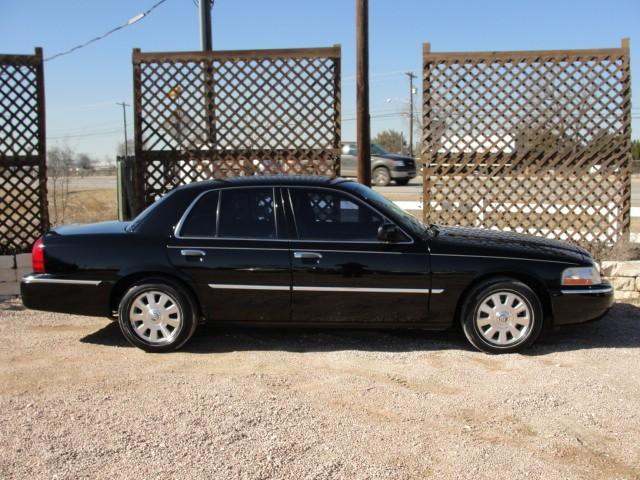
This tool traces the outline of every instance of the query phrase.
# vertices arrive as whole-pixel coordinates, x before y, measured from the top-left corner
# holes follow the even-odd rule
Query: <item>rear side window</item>
[[[180,237],[216,237],[216,224],[218,200],[219,196],[218,191],[212,191],[205,194],[201,197],[190,211],[179,232]]]
[[[221,190],[218,227],[218,237],[247,238],[276,238],[273,188],[241,188],[237,189],[227,189]]]

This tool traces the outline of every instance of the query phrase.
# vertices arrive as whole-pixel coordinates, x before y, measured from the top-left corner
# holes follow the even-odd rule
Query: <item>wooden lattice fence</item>
[[[42,50],[36,47],[34,55],[0,55],[0,254],[25,252],[30,250],[33,243],[48,227],[46,171],[46,159],[43,60]]]
[[[340,46],[328,48],[277,50],[152,53],[133,52],[136,185],[138,204],[143,207],[174,186],[198,180],[253,174],[320,174],[333,176],[339,174],[340,130]]]
[[[570,240],[585,244],[614,244],[630,227],[630,102],[629,44],[624,39],[621,48],[589,50],[449,53],[433,53],[427,43],[424,48],[423,107],[424,216],[430,222],[512,230]]]

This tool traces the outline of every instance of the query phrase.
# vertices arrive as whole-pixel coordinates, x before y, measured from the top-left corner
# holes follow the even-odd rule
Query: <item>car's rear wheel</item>
[[[372,183],[377,186],[387,186],[391,183],[391,178],[389,170],[385,167],[378,167],[374,169],[372,177]]]
[[[159,353],[173,351],[179,348],[191,338],[197,325],[196,310],[190,295],[179,285],[157,280],[150,280],[140,282],[130,288],[119,303],[118,318],[120,329],[127,340],[133,345],[146,351]]]
[[[489,353],[511,353],[523,350],[532,344],[540,334],[543,324],[543,313],[539,298],[531,288],[523,283],[514,279],[492,279],[484,282],[475,287],[468,295],[465,300],[461,311],[461,318],[463,330],[469,342],[479,350]]]

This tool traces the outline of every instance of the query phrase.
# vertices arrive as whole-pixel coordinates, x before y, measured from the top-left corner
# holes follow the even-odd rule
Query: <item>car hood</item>
[[[432,253],[439,253],[496,256],[575,262],[586,262],[592,260],[589,252],[582,248],[563,241],[513,232],[463,227],[437,226],[438,233],[432,240]]]
[[[121,233],[125,231],[130,222],[109,221],[107,222],[103,222],[87,224],[76,224],[60,226],[52,230],[51,233],[64,236],[77,235],[113,234]]]

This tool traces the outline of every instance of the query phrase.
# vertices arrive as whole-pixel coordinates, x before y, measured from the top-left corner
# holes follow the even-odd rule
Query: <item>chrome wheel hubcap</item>
[[[528,301],[522,296],[512,291],[500,291],[491,294],[481,301],[475,316],[476,325],[480,334],[488,343],[499,346],[511,346],[523,341],[529,335],[532,318],[532,309]]]
[[[136,335],[146,342],[156,345],[168,344],[174,341],[180,330],[182,323],[182,313],[175,299],[166,293],[158,291],[144,292],[137,296],[133,302],[129,312],[129,321]]]
[[[388,175],[383,171],[376,171],[374,175],[374,183],[378,185],[385,185],[389,180]]]

